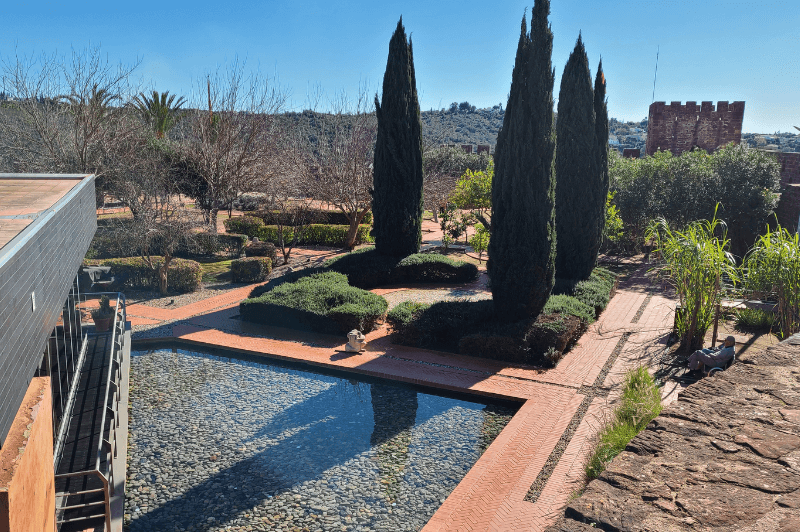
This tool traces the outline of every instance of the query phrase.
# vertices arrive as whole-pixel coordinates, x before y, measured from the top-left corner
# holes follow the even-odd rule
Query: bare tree
[[[105,188],[106,179],[114,170],[109,163],[109,154],[138,134],[139,124],[134,121],[121,119],[127,112],[123,105],[130,91],[129,78],[136,65],[113,65],[104,58],[97,47],[80,51],[73,51],[69,58],[43,55],[36,58],[17,57],[5,59],[2,69],[3,85],[15,94],[16,100],[8,104],[0,116],[0,126],[3,130],[0,140],[0,148],[17,171],[37,172],[94,173],[97,179],[97,189],[101,194]]]
[[[170,174],[170,162],[153,144],[143,146],[139,154],[139,164],[137,170],[130,175],[120,176],[120,186],[129,187],[132,196],[136,196],[137,213],[133,220],[120,219],[117,229],[120,238],[130,243],[131,252],[138,252],[145,264],[157,274],[161,294],[168,293],[168,270],[178,246],[191,246],[195,230],[202,225],[202,219],[196,210],[186,208],[181,199],[175,183]],[[148,176],[142,179],[142,175]]]
[[[489,155],[466,154],[458,147],[439,146],[430,148],[423,153],[423,192],[425,209],[433,211],[434,221],[438,223],[438,211],[446,206],[448,200],[455,189],[456,183],[466,170],[485,171],[490,160]]]
[[[283,258],[283,264],[287,264],[293,249],[304,240],[309,228],[315,221],[315,212],[312,208],[313,201],[308,192],[303,172],[287,170],[264,181],[268,200],[268,208],[274,213],[277,230],[277,238],[275,243],[281,251]]]
[[[194,174],[203,180],[206,197],[206,217],[212,232],[216,232],[217,216],[221,207],[236,197],[240,190],[256,187],[256,183],[263,178],[268,166],[269,159],[275,156],[275,144],[279,134],[275,114],[282,109],[286,98],[285,94],[257,74],[245,75],[243,66],[236,62],[228,69],[207,77],[195,93],[193,106],[199,110],[186,114],[186,137],[181,144],[182,155]]]
[[[351,104],[344,93],[333,102],[331,114],[306,113],[307,120],[300,126],[306,128],[302,135],[306,142],[306,160],[301,167],[307,172],[306,179],[311,194],[314,198],[334,206],[345,215],[349,223],[349,227],[344,246],[351,250],[355,245],[359,226],[372,206],[371,190],[373,181],[372,172],[377,126],[375,114],[369,108],[370,100],[366,90],[361,89],[355,103]],[[313,134],[309,123],[310,117],[315,121]]]

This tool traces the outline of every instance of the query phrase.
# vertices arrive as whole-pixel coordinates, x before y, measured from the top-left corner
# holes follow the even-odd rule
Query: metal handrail
[[[102,404],[103,411],[101,421],[94,468],[89,470],[59,474],[54,477],[58,479],[93,475],[99,477],[103,485],[104,500],[67,507],[72,508],[95,506],[104,503],[104,513],[106,530],[111,531],[110,497],[114,494],[114,474],[113,461],[117,453],[117,435],[116,430],[119,425],[119,403],[121,396],[120,387],[124,331],[127,320],[125,295],[120,292],[97,292],[92,296],[112,295],[116,296],[116,302],[111,333],[111,340],[107,371],[105,379],[106,388]],[[62,523],[87,519],[82,517],[60,521]],[[105,472],[101,466],[105,451],[106,465]],[[105,437],[106,425],[110,421],[108,438]],[[66,492],[62,495],[68,497],[73,494]],[[113,396],[111,390],[113,384]]]

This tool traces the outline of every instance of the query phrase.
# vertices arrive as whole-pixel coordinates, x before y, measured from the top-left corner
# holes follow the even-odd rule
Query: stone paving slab
[[[172,339],[189,346],[221,347],[245,353],[468,393],[524,401],[520,410],[429,521],[424,531],[479,530],[542,530],[553,523],[583,479],[583,469],[596,435],[613,400],[622,377],[629,368],[643,363],[664,347],[661,343],[671,328],[673,302],[646,287],[643,271],[621,286],[605,311],[555,369],[545,369],[391,344],[385,327],[368,334],[368,351],[357,355],[342,352],[346,338],[251,324],[238,319],[238,302],[249,293],[251,286],[172,310],[131,304],[129,314],[139,319],[172,323]],[[612,395],[594,398],[575,429],[574,419],[586,397],[581,387],[597,387]],[[548,479],[535,503],[524,499],[541,472]],[[557,449],[560,439],[572,423],[574,435]],[[596,382],[612,357],[616,357],[602,382]],[[542,472],[551,456],[557,457],[551,472]]]

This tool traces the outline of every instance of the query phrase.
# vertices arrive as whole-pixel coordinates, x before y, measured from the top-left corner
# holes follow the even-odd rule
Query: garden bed
[[[404,345],[448,351],[467,355],[552,368],[575,343],[607,305],[616,287],[616,278],[611,272],[597,268],[589,279],[576,283],[560,282],[562,294],[552,295],[542,313],[535,318],[509,323],[495,318],[492,300],[472,301],[468,300],[442,301],[432,304],[406,301],[397,305],[386,317],[392,328],[392,342]]]

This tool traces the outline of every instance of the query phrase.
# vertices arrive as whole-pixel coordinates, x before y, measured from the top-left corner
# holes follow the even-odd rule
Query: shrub
[[[412,301],[404,301],[395,306],[387,315],[387,321],[396,327],[404,327],[411,323],[411,322],[418,313],[428,308],[431,305]]]
[[[595,268],[588,279],[580,281],[565,279],[557,279],[553,290],[553,294],[558,295],[568,295],[593,308],[596,317],[604,310],[610,301],[611,293],[616,283],[616,278],[614,274],[602,268]]]
[[[260,296],[242,301],[240,307],[242,318],[248,321],[293,328],[309,328],[315,331],[334,334],[355,329],[368,332],[374,329],[378,321],[385,315],[388,304],[385,299],[375,294],[348,285],[346,276],[335,272],[324,272],[310,275],[289,283],[284,282]]]
[[[230,218],[223,221],[226,232],[245,235],[251,238],[257,235],[258,230],[265,225],[263,219],[251,216],[243,216],[241,217]]]
[[[606,467],[609,462],[620,453],[637,434],[646,427],[649,422],[660,414],[662,408],[660,391],[645,367],[640,367],[629,372],[626,377],[619,406],[615,410],[612,419],[600,433],[597,446],[586,467],[586,475],[590,480],[596,478]]]
[[[431,283],[438,282],[451,283],[468,282],[477,278],[478,270],[474,264],[454,260],[439,254],[413,254],[401,259],[381,254],[373,248],[366,248],[326,261],[322,267],[347,275],[351,285],[367,289],[383,285],[408,282]]]
[[[393,314],[390,322],[394,328],[393,338],[396,343],[421,347],[438,347],[453,351],[457,350],[460,338],[467,331],[474,331],[481,325],[492,320],[494,314],[492,300],[476,301],[459,300],[455,301],[440,301],[426,307],[421,307],[415,312],[411,312],[409,306]],[[411,313],[411,320],[407,318]]]
[[[306,268],[292,271],[286,271],[283,275],[274,278],[264,285],[260,285],[252,289],[248,297],[252,299],[257,298],[277,287],[286,283],[292,283],[302,278],[315,274],[324,272],[323,268]]]
[[[234,234],[230,233],[224,234],[202,232],[192,235],[193,244],[183,246],[175,252],[176,256],[187,258],[198,256],[204,257],[216,255],[223,252],[227,257],[235,259],[241,257],[248,240],[247,236],[243,234]]]
[[[735,325],[736,329],[741,331],[754,330],[769,330],[775,325],[776,321],[775,316],[772,312],[768,312],[761,309],[752,309],[747,308],[736,311],[735,315]]]
[[[416,253],[408,256],[399,261],[394,270],[394,275],[398,277],[396,282],[404,281],[411,282],[448,282],[457,283],[474,281],[478,275],[478,268],[473,264],[462,261],[456,261],[443,255],[431,253],[430,254]]]
[[[530,350],[529,362],[546,367],[553,367],[559,362],[563,355],[580,337],[587,328],[587,323],[578,317],[567,314],[543,314],[539,315],[528,332],[525,339]]]
[[[272,260],[267,257],[249,257],[231,261],[232,282],[248,283],[261,282],[267,279],[272,269]]]
[[[792,233],[784,228],[778,227],[773,231],[769,231],[758,239],[755,245],[746,256],[743,266],[745,274],[745,287],[748,292],[764,296],[772,293],[777,300],[776,317],[781,334],[786,338],[800,330],[800,236],[796,233]]]
[[[310,209],[310,215],[308,219],[314,220],[321,224],[332,225],[349,225],[350,222],[344,212],[338,210],[316,209]],[[250,215],[262,219],[265,225],[278,225],[291,226],[296,219],[290,214],[275,210],[266,210],[250,213]],[[362,224],[368,225],[372,223],[372,212],[367,212],[362,220]],[[279,224],[282,218],[283,223]]]
[[[298,244],[313,245],[321,245],[333,247],[344,247],[349,226],[339,225],[311,224],[303,231],[303,235]],[[259,226],[251,236],[256,237],[260,240],[275,243],[279,241],[279,227],[275,225]],[[355,245],[358,245],[373,241],[369,235],[369,226],[363,224],[359,226],[356,236]],[[289,243],[293,238],[293,227],[284,227],[284,240]]]
[[[586,304],[571,296],[563,295],[554,295],[549,298],[542,312],[544,314],[562,314],[574,316],[578,318],[586,324],[592,324],[595,320],[595,313],[593,308]]]
[[[137,289],[159,290],[159,284],[157,271],[149,268],[141,257],[128,257],[126,258],[107,259],[100,262],[101,266],[111,266],[111,274],[115,279],[115,283],[128,288]],[[201,286],[202,274],[201,266],[197,261],[175,258],[170,263],[168,271],[168,287],[179,293],[186,293],[195,291]],[[163,261],[163,257],[152,257],[157,268]]]
[[[245,248],[245,252],[248,257],[268,257],[274,265],[278,257],[275,245],[271,242],[251,241]]]
[[[737,271],[735,261],[727,250],[729,243],[724,223],[715,217],[710,221],[705,220],[691,223],[682,230],[673,230],[667,221],[662,218],[653,222],[648,229],[648,238],[656,242],[658,252],[664,263],[661,273],[676,290],[682,311],[676,314],[675,324],[683,347],[694,349],[701,347],[706,332],[712,323],[715,309],[721,298],[721,279],[728,278],[737,281]]]

